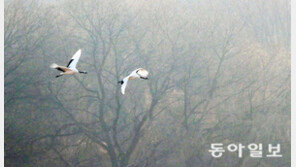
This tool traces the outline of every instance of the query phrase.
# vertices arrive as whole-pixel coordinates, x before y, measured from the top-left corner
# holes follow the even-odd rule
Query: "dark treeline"
[[[290,4],[290,0],[223,0],[109,0],[64,0],[60,1],[30,0],[6,0],[4,25],[5,73],[5,166],[24,166],[131,167],[218,167],[239,167],[290,166]],[[213,158],[209,152],[210,144],[216,142],[225,144],[240,143],[246,145],[252,143],[281,144],[282,158],[250,158],[248,151],[244,151],[242,159],[235,153],[225,152],[220,160]],[[83,52],[77,68],[88,71],[87,75],[66,76],[55,78],[57,71],[49,68],[50,63],[66,65],[73,54],[81,48]],[[117,81],[139,66],[150,71],[149,81],[139,80],[129,83],[125,96],[121,95]]]

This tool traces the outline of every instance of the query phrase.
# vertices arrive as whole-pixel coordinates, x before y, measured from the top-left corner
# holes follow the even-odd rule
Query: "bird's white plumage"
[[[81,55],[81,49],[79,49],[73,56],[71,60],[74,60],[69,64],[68,68],[73,69],[71,70],[76,70],[76,66],[78,62]]]
[[[149,73],[147,70],[140,68],[142,69],[138,69],[137,72],[137,73],[140,77],[147,78]]]
[[[78,71],[80,70],[76,69],[76,66],[80,58],[81,54],[81,49],[79,49],[72,57],[70,61],[68,62],[67,66],[60,66],[54,63],[50,65],[50,68],[56,69],[60,71],[62,71],[62,73],[60,73],[60,74],[56,76],[56,78],[64,75],[72,75],[78,73],[88,74],[87,73],[86,71]]]
[[[59,66],[55,63],[54,63],[50,65],[51,66],[49,67],[54,69],[58,67]]]
[[[130,76],[126,77],[123,79],[123,84],[121,86],[121,93],[124,94],[125,94],[125,90],[128,82],[128,77]]]
[[[121,86],[121,93],[124,94],[125,94],[125,90],[127,85],[128,80],[137,78],[148,79],[147,77],[148,77],[149,72],[146,70],[142,68],[139,68],[131,72],[128,76],[123,79],[123,82]]]

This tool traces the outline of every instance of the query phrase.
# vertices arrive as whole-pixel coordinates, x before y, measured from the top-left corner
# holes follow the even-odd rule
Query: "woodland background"
[[[5,44],[5,166],[63,166],[86,167],[92,166],[103,167],[166,167],[223,167],[290,166],[290,21],[290,0],[284,0],[113,0],[5,0]],[[226,145],[233,143],[241,143],[245,145],[252,143],[281,144],[282,158],[250,158],[249,153],[246,149],[241,159],[236,153],[225,152],[222,158],[214,159],[208,151],[214,141]],[[89,71],[87,75],[66,76],[55,78],[58,72],[49,68],[50,63],[66,65],[74,53],[81,48],[83,52],[77,69]],[[120,94],[120,87],[117,82],[131,71],[141,66],[150,72],[149,81],[139,80],[129,83],[125,96]],[[264,156],[268,149],[264,147]]]

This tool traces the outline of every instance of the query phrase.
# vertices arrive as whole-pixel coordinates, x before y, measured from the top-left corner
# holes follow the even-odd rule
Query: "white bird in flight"
[[[69,62],[67,66],[68,67],[62,66],[60,66],[54,63],[50,65],[50,68],[56,69],[60,71],[62,71],[58,76],[57,74],[56,78],[61,76],[64,75],[72,75],[76,73],[80,73],[87,74],[87,72],[85,71],[80,71],[76,69],[76,66],[78,62],[81,55],[81,49],[79,49],[73,56],[71,60]]]
[[[117,83],[120,83],[121,85],[121,93],[124,94],[125,94],[125,91],[128,81],[131,80],[138,78],[147,80],[148,78],[148,74],[150,73],[146,70],[142,68],[139,68],[137,69],[132,72],[126,77],[122,80]]]

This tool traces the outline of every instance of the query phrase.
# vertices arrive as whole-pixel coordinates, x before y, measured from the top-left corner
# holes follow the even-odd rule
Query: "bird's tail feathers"
[[[58,66],[58,65],[54,63],[50,65],[50,68],[56,69]]]
[[[121,80],[117,82],[121,84],[121,85],[125,82],[122,80]]]

